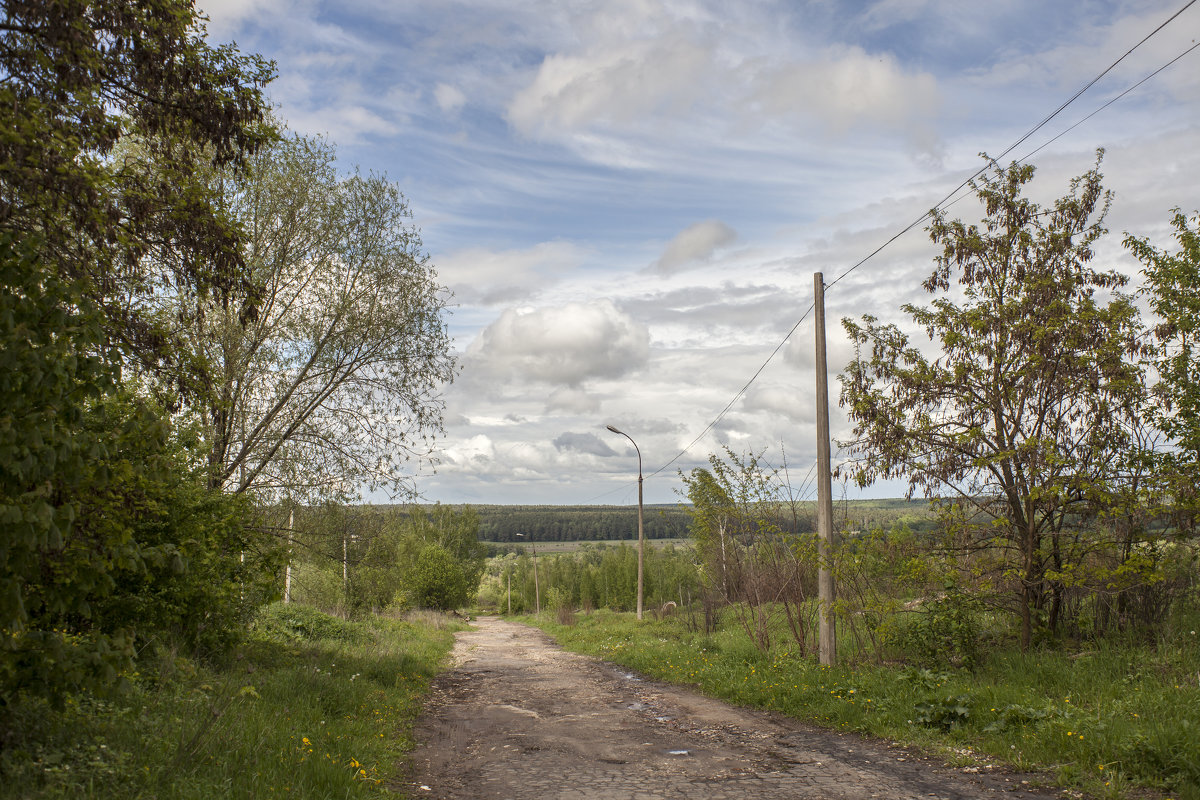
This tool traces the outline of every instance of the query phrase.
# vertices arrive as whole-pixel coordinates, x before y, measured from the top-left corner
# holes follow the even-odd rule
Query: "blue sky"
[[[604,425],[625,429],[640,445],[648,475],[676,457],[729,402],[810,306],[815,270],[832,280],[930,208],[981,165],[980,151],[997,154],[1184,5],[1185,0],[1025,2],[940,0],[710,2],[706,0],[407,0],[200,0],[211,37],[276,60],[280,76],[268,91],[280,117],[298,133],[328,135],[345,166],[384,172],[404,190],[440,278],[456,295],[450,325],[463,373],[446,392],[446,429],[436,469],[424,468],[418,484],[429,502],[635,503],[635,453]],[[1052,200],[1105,149],[1105,184],[1117,194],[1098,262],[1138,275],[1119,243],[1125,230],[1167,246],[1170,208],[1200,208],[1200,50],[1037,153],[1034,196]],[[646,502],[675,502],[678,476],[722,447],[785,453],[794,474],[806,475],[814,457],[813,334],[807,320],[729,413],[688,452],[646,483]],[[924,299],[919,284],[931,268],[932,246],[918,228],[831,288],[826,296],[834,437],[848,437],[834,379],[851,355],[836,320],[864,313],[901,322],[900,304]],[[1023,156],[1194,44],[1200,33],[1200,6],[1189,8],[1006,160]],[[973,217],[978,207],[968,198],[952,206],[951,216]],[[873,495],[898,496],[902,486],[873,486]]]

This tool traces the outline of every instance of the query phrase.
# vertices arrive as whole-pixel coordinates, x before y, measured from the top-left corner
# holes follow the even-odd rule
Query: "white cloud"
[[[680,232],[668,244],[654,265],[654,269],[663,274],[669,274],[689,265],[710,259],[717,249],[727,246],[737,240],[737,231],[717,219],[710,219],[692,225]]]
[[[603,457],[616,455],[616,451],[602,441],[594,433],[564,432],[554,439],[552,443],[559,451],[573,451]]]
[[[508,107],[508,119],[519,131],[535,137],[549,137],[557,132],[584,130],[597,123],[621,125],[646,117],[672,117],[684,114],[706,94],[705,77],[712,69],[713,54],[704,45],[677,36],[665,39],[629,42],[615,47],[599,47],[579,55],[551,54],[546,57],[532,82],[514,97]]]
[[[575,386],[562,386],[555,389],[546,400],[546,410],[564,412],[575,414],[594,414],[600,410],[600,402],[596,397]]]
[[[782,416],[793,422],[811,424],[815,421],[815,407],[809,396],[809,387],[774,385],[755,385],[747,393],[742,402],[742,408],[747,411],[757,411]]]
[[[807,60],[772,65],[758,72],[748,83],[747,105],[770,118],[793,119],[817,118],[830,133],[841,134],[854,127],[866,125],[891,127],[913,136],[926,136],[940,105],[940,93],[936,79],[928,73],[909,73],[902,69],[890,55],[868,53],[857,47],[829,48]]]
[[[467,350],[467,367],[496,377],[540,381],[545,383],[575,387],[588,378],[614,378],[638,369],[646,362],[649,352],[649,333],[645,326],[622,312],[609,299],[586,303],[570,303],[562,307],[541,308],[525,311],[507,310],[481,333]]]
[[[516,130],[534,139],[568,141],[585,152],[597,150],[597,136],[605,133],[668,132],[677,135],[754,135],[778,124],[794,131],[816,131],[839,136],[852,128],[896,135],[923,148],[937,148],[933,122],[942,98],[933,74],[905,67],[887,52],[869,52],[857,45],[826,45],[778,35],[770,14],[737,18],[735,28],[720,14],[688,14],[667,3],[648,0],[631,12],[637,23],[613,27],[575,22],[578,43],[572,49],[548,53],[525,86],[509,100],[505,116]]]
[[[443,112],[450,113],[456,112],[464,106],[466,102],[466,96],[461,90],[453,86],[444,83],[440,83],[435,87],[434,94],[435,100],[438,106]]]
[[[219,41],[231,39],[238,28],[247,21],[262,16],[277,14],[287,6],[287,0],[201,0],[197,4],[197,10],[209,18],[208,29],[210,38]]]
[[[554,282],[564,273],[578,266],[586,255],[585,251],[576,245],[564,242],[545,242],[526,248],[499,251],[482,248],[472,248],[449,252],[434,259],[440,279],[453,291],[458,301],[493,305],[527,297],[536,288],[544,288]]]

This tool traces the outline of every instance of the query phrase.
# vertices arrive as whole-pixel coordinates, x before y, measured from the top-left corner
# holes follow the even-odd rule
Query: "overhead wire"
[[[1198,1],[1189,0],[1181,8],[1130,48],[1112,63],[996,156],[990,159],[990,164],[976,170],[933,207],[859,261],[844,271],[824,287],[828,289],[856,270],[896,240],[930,217],[933,211],[943,206],[960,191],[985,172],[991,163],[995,163],[1009,154],[1060,114],[1075,101],[1140,47]],[[1196,48],[1193,46],[1076,123],[1024,157],[1028,158],[1133,90]]]
[[[1006,156],[1048,124],[1134,52],[1195,4],[1198,0],[1190,0],[1135,44],[996,156],[989,159],[989,164],[976,170],[928,210],[825,285],[828,290],[907,233],[927,220],[934,211],[950,204],[956,195],[987,170],[990,166]],[[668,461],[644,477],[652,477],[664,471],[687,453],[732,410],[733,406],[742,398],[813,310],[815,305],[814,301],[752,375],[725,406],[690,443]],[[1195,43],[1184,51],[1047,141],[1021,158],[1022,162],[1059,139],[1133,91],[1199,47],[1200,43]],[[616,490],[597,496],[602,497]]]

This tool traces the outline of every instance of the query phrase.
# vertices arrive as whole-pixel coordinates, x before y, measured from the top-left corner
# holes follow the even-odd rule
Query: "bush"
[[[470,585],[461,563],[450,552],[438,545],[429,545],[422,549],[410,574],[410,585],[406,594],[411,606],[443,610],[451,610],[465,605],[469,599]]]
[[[369,641],[370,637],[363,626],[349,622],[304,605],[277,602],[262,608],[254,621],[254,630],[267,637],[286,642],[309,641],[332,641],[356,644]]]
[[[979,600],[951,586],[939,597],[923,602],[918,610],[914,612],[912,621],[895,635],[895,642],[905,655],[920,665],[932,668],[950,666],[973,669],[979,658],[980,632],[978,617],[982,610]]]

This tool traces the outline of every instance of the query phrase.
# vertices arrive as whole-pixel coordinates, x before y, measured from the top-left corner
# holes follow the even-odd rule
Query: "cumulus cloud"
[[[653,264],[653,270],[663,274],[677,272],[691,264],[701,263],[710,259],[719,248],[725,247],[737,240],[737,231],[719,220],[709,219],[692,225],[680,232],[670,241],[657,261]]]
[[[649,353],[649,333],[647,328],[620,310],[608,299],[587,303],[570,303],[560,307],[547,307],[524,311],[508,309],[481,333],[468,349],[469,366],[494,376],[521,378],[575,387],[588,378],[615,378],[639,368],[646,363]]]
[[[604,457],[617,455],[617,453],[594,434],[588,433],[564,432],[553,440],[553,445],[560,451],[572,451]]]

